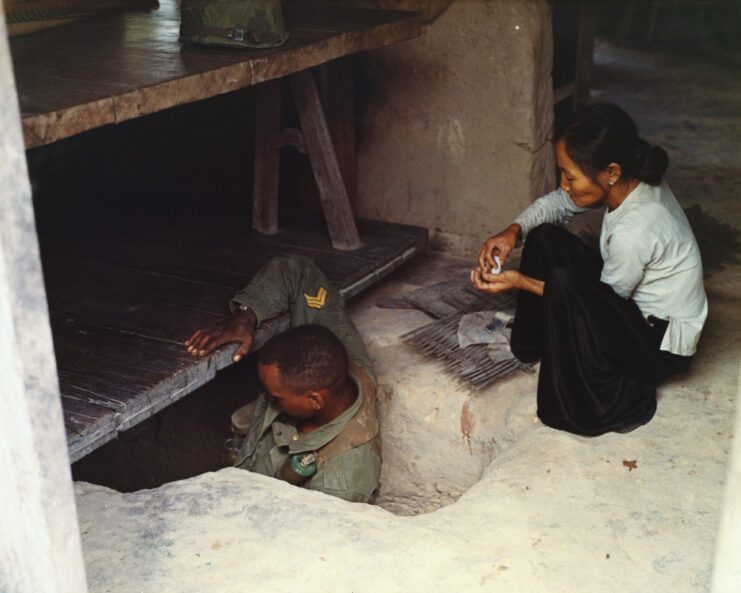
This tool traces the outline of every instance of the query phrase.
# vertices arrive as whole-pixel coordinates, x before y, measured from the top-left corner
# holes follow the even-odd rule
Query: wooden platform
[[[160,8],[152,11],[133,11],[92,18],[47,31],[10,39],[26,148],[39,146],[103,125],[116,123],[292,74],[339,57],[396,43],[420,35],[419,13],[325,7],[311,3],[284,2],[284,14],[290,38],[281,48],[266,50],[248,50],[221,48],[184,48],[178,41],[180,21],[179,9],[174,0],[160,0]]]
[[[214,219],[200,221],[197,234],[181,225],[163,229],[161,221],[147,227],[145,211],[141,227],[71,233],[61,224],[41,230],[40,241],[71,461],[76,460],[211,379],[218,370],[230,364],[234,345],[201,360],[188,357],[182,344],[193,331],[228,318],[227,302],[272,255],[304,254],[313,258],[348,298],[407,261],[427,243],[427,230],[412,227],[358,221],[359,238],[340,251],[332,248],[327,230],[355,226],[321,218],[312,221],[303,216],[270,236],[247,230],[243,221],[227,233],[214,204]],[[420,21],[417,13],[325,7],[309,2],[283,2],[289,40],[283,47],[267,50],[184,47],[178,42],[180,18],[175,0],[161,0],[159,9],[105,15],[10,40],[26,148],[38,147],[105,125],[132,119],[289,75],[308,80],[299,90],[315,86],[305,70],[357,52],[382,47],[420,35]],[[335,158],[317,98],[310,119],[323,124],[322,133],[306,137],[321,148],[321,156]],[[323,197],[323,207],[349,204],[341,180],[330,187],[335,193]],[[286,318],[269,322],[258,332],[256,346],[288,324]],[[264,197],[277,209],[277,193]],[[339,178],[336,161],[330,173]]]
[[[233,344],[202,360],[187,355],[182,344],[194,330],[229,318],[228,301],[274,255],[299,254],[311,256],[348,299],[404,263],[427,244],[427,231],[416,227],[364,221],[357,221],[364,245],[353,253],[333,250],[321,219],[308,225],[304,217],[299,224],[289,224],[270,238],[253,231],[242,236],[201,233],[197,243],[186,229],[154,229],[129,235],[124,232],[84,238],[59,236],[42,240],[42,255],[61,389],[70,456],[74,461],[213,378],[216,371],[230,364]],[[258,332],[256,346],[288,325],[286,317],[265,324]]]

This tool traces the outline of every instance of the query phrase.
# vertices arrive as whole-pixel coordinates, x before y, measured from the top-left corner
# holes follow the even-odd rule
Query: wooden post
[[[591,84],[591,74],[593,66],[594,40],[594,23],[595,19],[594,6],[586,0],[580,0],[578,10],[579,17],[578,34],[578,42],[575,62],[575,81],[573,109],[586,105],[589,101],[589,96]]]
[[[355,126],[353,61],[353,56],[344,56],[319,65],[316,69],[318,76],[318,89],[335,151],[351,206],[355,201],[357,189],[357,168]]]
[[[648,28],[646,35],[646,40],[649,44],[653,41],[653,37],[660,7],[660,0],[652,0],[651,15]]]
[[[76,514],[51,334],[22,135],[19,109],[4,19],[0,19],[0,181],[0,366],[2,373],[0,384],[0,523],[0,589],[5,593],[83,593],[87,591],[79,530]]]
[[[281,80],[277,79],[261,83],[256,90],[256,132],[253,204],[253,228],[264,234],[274,234],[278,228],[278,200],[280,148],[274,140],[281,130]]]
[[[307,150],[318,187],[324,213],[333,247],[337,249],[351,250],[359,248],[361,244],[351,209],[346,189],[319,96],[315,80],[311,71],[304,70],[290,76],[291,84],[298,111]]]
[[[618,26],[616,44],[619,46],[623,46],[627,42],[634,17],[638,9],[640,3],[639,0],[631,0],[623,5],[621,19]]]

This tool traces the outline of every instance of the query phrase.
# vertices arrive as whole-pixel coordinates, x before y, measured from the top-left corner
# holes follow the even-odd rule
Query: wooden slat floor
[[[355,251],[343,252],[332,249],[322,220],[302,220],[285,224],[276,235],[266,236],[253,232],[227,234],[201,231],[197,242],[186,228],[153,228],[149,231],[106,231],[105,236],[41,236],[42,257],[71,461],[75,461],[116,436],[118,432],[136,424],[210,380],[218,370],[230,364],[234,346],[228,346],[203,359],[188,357],[182,344],[194,330],[228,319],[228,301],[271,256],[297,254],[311,256],[348,299],[404,263],[427,244],[427,231],[418,227],[358,220],[363,247]],[[257,334],[256,347],[288,324],[286,316],[263,325]]]

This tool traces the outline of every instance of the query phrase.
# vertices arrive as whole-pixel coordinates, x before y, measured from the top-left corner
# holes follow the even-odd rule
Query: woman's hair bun
[[[636,179],[652,185],[659,185],[668,165],[668,157],[666,152],[658,146],[651,146],[644,140],[639,138],[634,121],[624,110],[612,103],[594,103],[576,112],[556,139],[563,141],[568,155],[579,167],[593,179],[611,163],[618,163],[622,169],[622,176],[626,179]]]
[[[668,156],[665,150],[659,146],[651,146],[644,140],[640,138],[636,140],[635,156],[633,173],[636,178],[650,185],[659,185],[668,166],[669,161]]]

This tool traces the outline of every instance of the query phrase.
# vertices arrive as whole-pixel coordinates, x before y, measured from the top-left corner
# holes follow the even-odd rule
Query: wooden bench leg
[[[308,69],[290,76],[291,86],[298,111],[307,151],[318,187],[324,213],[333,247],[337,249],[350,250],[359,248],[361,244],[351,209],[347,193],[313,75]]]
[[[262,83],[256,89],[256,129],[255,162],[253,194],[253,228],[262,234],[274,234],[278,228],[278,192],[280,148],[273,140],[281,132],[281,80],[277,79]]]
[[[335,151],[351,206],[355,203],[357,188],[357,169],[354,98],[353,56],[344,56],[319,65],[315,68],[319,93]]]
[[[619,46],[623,46],[628,40],[632,23],[639,6],[639,0],[630,0],[623,8],[621,20],[618,27],[616,44]]]
[[[590,101],[591,74],[593,67],[594,39],[594,6],[587,0],[581,0],[578,9],[578,42],[575,62],[575,82],[574,97],[572,110],[585,105]]]

